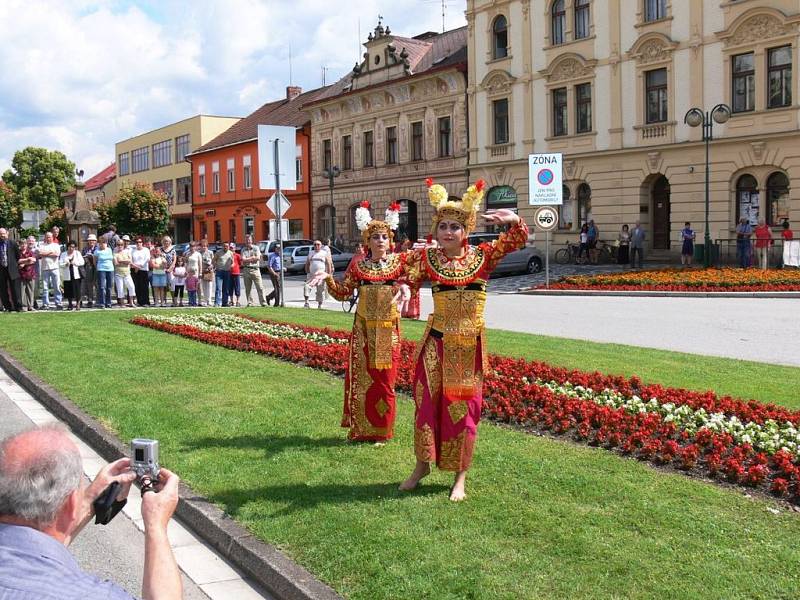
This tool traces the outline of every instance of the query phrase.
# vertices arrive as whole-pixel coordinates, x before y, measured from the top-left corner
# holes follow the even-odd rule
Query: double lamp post
[[[684,123],[692,127],[702,126],[702,138],[705,143],[705,224],[704,247],[704,267],[708,268],[711,263],[711,241],[709,221],[709,143],[713,138],[713,123],[723,124],[728,121],[731,115],[731,109],[727,104],[719,103],[709,111],[704,111],[699,108],[691,108],[684,117]]]

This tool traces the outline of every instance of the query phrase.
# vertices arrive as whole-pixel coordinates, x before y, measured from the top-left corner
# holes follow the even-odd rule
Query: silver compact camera
[[[138,479],[141,484],[151,486],[158,482],[160,467],[158,462],[159,458],[159,442],[156,440],[136,438],[131,441],[131,468],[136,474]]]

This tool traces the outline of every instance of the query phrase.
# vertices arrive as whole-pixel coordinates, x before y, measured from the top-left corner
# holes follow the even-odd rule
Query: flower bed
[[[800,501],[800,412],[769,404],[717,396],[714,392],[698,392],[643,383],[637,378],[627,378],[553,367],[543,363],[490,355],[491,371],[484,380],[484,414],[495,420],[564,436],[654,462],[744,485],[768,489],[778,495]],[[293,325],[229,314],[191,313],[176,315],[139,315],[131,321],[135,324],[240,351],[257,352],[340,375],[345,374],[348,332]],[[403,339],[397,386],[410,394],[413,372],[414,343]]]
[[[550,285],[550,289],[588,289],[633,291],[638,290],[667,291],[705,291],[709,292],[732,291],[800,291],[800,270],[774,270],[718,268],[708,269],[671,269],[585,275],[567,276]]]

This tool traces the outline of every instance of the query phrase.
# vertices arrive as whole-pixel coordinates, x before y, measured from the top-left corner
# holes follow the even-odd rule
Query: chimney
[[[290,101],[295,99],[297,97],[302,93],[302,88],[297,86],[286,86],[286,99]]]

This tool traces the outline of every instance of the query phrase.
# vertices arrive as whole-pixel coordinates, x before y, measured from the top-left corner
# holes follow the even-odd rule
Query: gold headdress
[[[446,190],[441,184],[435,184],[430,177],[426,181],[430,203],[436,210],[432,225],[431,234],[435,234],[439,221],[443,219],[454,220],[462,224],[467,234],[474,230],[476,223],[476,216],[484,195],[485,182],[481,179],[470,185],[460,201],[451,201]]]
[[[388,233],[390,244],[394,244],[394,238],[393,233],[397,228],[399,224],[399,215],[400,205],[394,202],[388,207],[385,213],[385,220],[373,219],[369,211],[370,207],[370,202],[364,199],[356,210],[355,215],[356,224],[362,235],[362,242],[365,248],[368,248],[368,242],[371,235],[377,231],[385,231]]]

